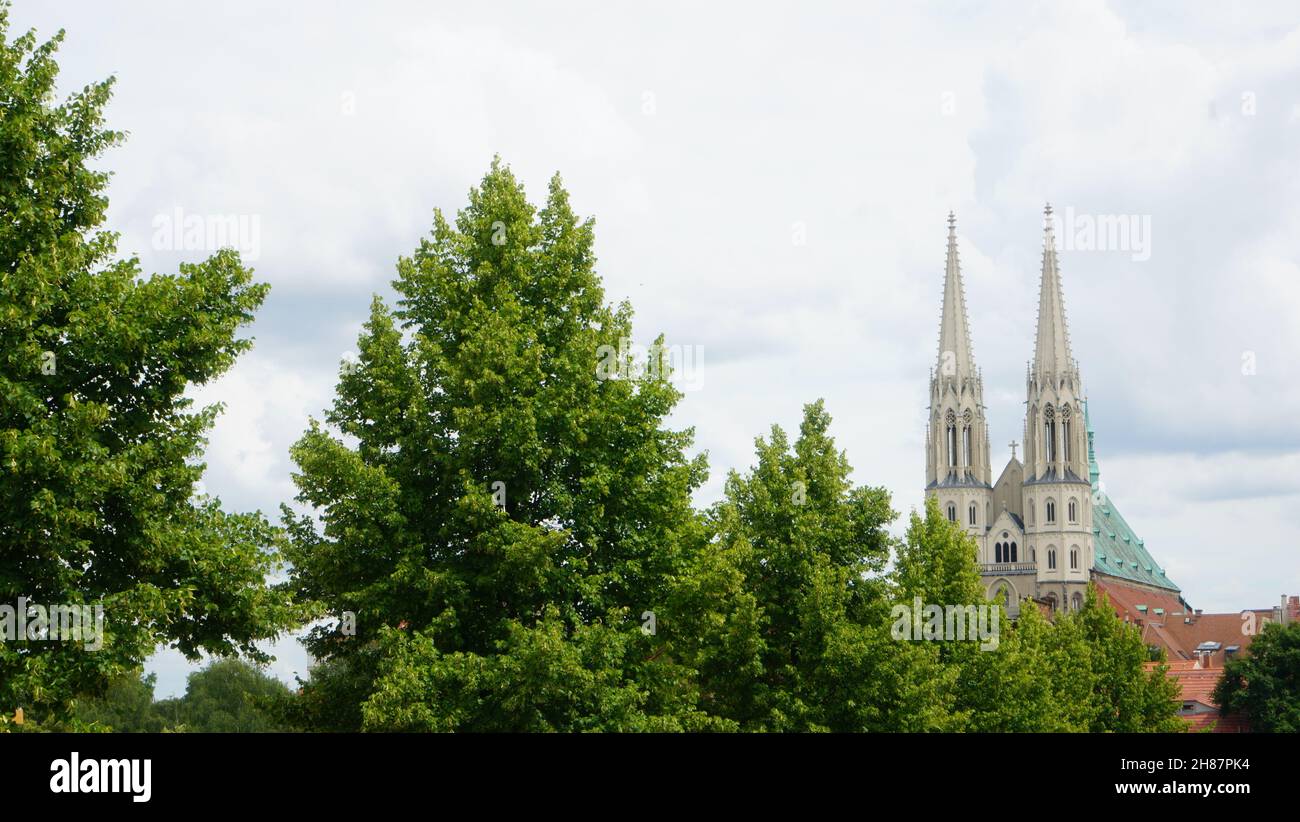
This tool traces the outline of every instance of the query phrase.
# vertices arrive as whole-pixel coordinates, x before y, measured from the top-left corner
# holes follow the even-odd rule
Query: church
[[[1033,599],[1055,610],[1081,608],[1090,579],[1106,590],[1126,589],[1155,603],[1182,603],[1180,590],[1154,560],[1101,487],[1087,400],[1078,364],[1071,352],[1050,205],[1046,210],[1037,322],[1033,358],[1026,369],[1026,406],[1023,437],[1023,462],[1016,456],[1019,443],[1011,442],[1011,457],[993,481],[981,372],[975,364],[958,255],[954,216],[950,212],[938,359],[931,376],[926,462],[926,494],[934,496],[949,520],[960,523],[977,542],[981,579],[990,597],[1005,593],[1009,615],[1015,617],[1023,601]],[[1162,622],[1163,612],[1149,614]]]

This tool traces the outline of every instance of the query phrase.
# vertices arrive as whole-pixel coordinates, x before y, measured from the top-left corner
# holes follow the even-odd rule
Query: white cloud
[[[1300,31],[1285,3],[1250,10],[1179,6],[1179,15],[1099,2],[1024,8],[685,5],[639,14],[593,2],[434,9],[416,2],[355,10],[234,3],[180,10],[159,1],[115,9],[88,2],[15,8],[15,25],[69,30],[61,59],[67,88],[116,72],[120,78],[110,122],[133,133],[106,161],[116,174],[110,219],[151,271],[203,255],[153,251],[147,228],[159,210],[261,214],[263,251],[256,270],[274,289],[255,326],[258,349],[204,394],[229,403],[209,450],[208,486],[234,507],[272,509],[290,497],[288,447],[329,401],[340,352],[350,350],[373,291],[386,292],[395,259],[427,232],[435,205],[453,214],[498,151],[539,199],[553,170],[562,172],[578,212],[597,216],[597,249],[609,299],[631,298],[642,343],[664,330],[670,343],[704,345],[704,390],[688,394],[675,416],[711,454],[712,476],[702,498],[717,497],[727,469],[752,463],[752,440],[778,421],[793,432],[803,403],[823,396],[860,482],[889,486],[902,512],[921,501],[926,370],[934,363],[947,210],[956,208],[976,356],[984,372],[996,464],[1022,432],[1024,362],[1031,356],[1043,201],[1084,213],[1150,215],[1152,259],[1135,264],[1127,253],[1066,251],[1061,259],[1074,348],[1089,392],[1103,466],[1116,501],[1197,607],[1237,610],[1300,588],[1292,558],[1298,528],[1266,479],[1293,474],[1300,381],[1296,380],[1300,155],[1296,118]],[[1257,375],[1240,373],[1245,350],[1257,353]],[[794,223],[806,230],[806,244],[792,242]]]

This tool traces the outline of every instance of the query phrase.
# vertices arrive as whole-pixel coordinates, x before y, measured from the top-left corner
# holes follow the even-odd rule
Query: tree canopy
[[[103,229],[108,175],[92,163],[124,136],[103,123],[113,81],[98,82],[58,100],[55,54],[63,33],[41,44],[32,32],[8,39],[9,7],[0,5],[0,252],[0,602],[20,612],[30,605],[102,607],[102,631],[76,640],[55,639],[29,623],[26,636],[0,644],[0,712],[20,708],[53,721],[69,715],[74,695],[102,691],[115,676],[135,669],[161,644],[171,644],[193,658],[201,652],[260,654],[253,643],[295,622],[288,598],[264,582],[277,563],[277,534],[263,516],[226,513],[215,498],[195,498],[205,434],[220,408],[194,408],[185,391],[221,375],[252,342],[237,335],[267,294],[234,252],[224,251],[172,274],[143,276],[136,259],[115,259],[116,234]]]

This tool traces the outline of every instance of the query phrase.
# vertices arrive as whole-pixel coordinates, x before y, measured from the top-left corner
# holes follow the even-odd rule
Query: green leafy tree
[[[189,675],[185,694],[173,705],[159,704],[156,713],[188,731],[211,733],[255,733],[279,731],[283,729],[274,715],[275,708],[289,698],[289,689],[280,681],[244,660],[229,658],[214,660],[201,670]]]
[[[102,229],[108,173],[92,167],[96,159],[123,136],[104,127],[102,111],[110,96],[111,80],[91,85],[59,101],[55,95],[59,35],[39,46],[33,32],[8,40],[9,6],[0,6],[0,253],[0,602],[17,608],[20,596],[40,605],[103,605],[102,649],[86,649],[97,642],[28,640],[0,643],[0,712],[22,707],[56,721],[69,716],[75,695],[101,692],[115,676],[135,670],[159,644],[171,644],[193,658],[201,651],[258,653],[253,643],[292,623],[288,599],[265,586],[264,578],[276,566],[275,531],[260,515],[227,515],[215,499],[193,500],[204,436],[219,409],[192,409],[184,391],[222,374],[251,343],[235,336],[267,294],[233,252],[224,251],[175,275],[143,277],[135,260],[114,260],[116,235]]]
[[[1284,626],[1274,621],[1264,625],[1260,633],[1253,639],[1246,656],[1228,661],[1213,695],[1223,714],[1239,712],[1246,717],[1251,730],[1259,732],[1300,733],[1300,621]]]
[[[968,730],[978,732],[1077,732],[1086,730],[1086,712],[1073,703],[1081,699],[1085,707],[1091,702],[1087,678],[1079,679],[1086,670],[1086,647],[1076,629],[1055,626],[1047,621],[1032,601],[1022,602],[1014,625],[1004,621],[997,650],[977,657],[962,669],[962,705],[971,710]]]
[[[756,440],[758,463],[746,476],[732,472],[726,484],[726,499],[712,512],[718,539],[697,554],[688,573],[681,577],[661,626],[674,656],[699,674],[700,708],[745,730],[927,730],[945,728],[950,721],[942,698],[945,682],[934,648],[892,640],[884,572],[891,542],[883,527],[894,517],[886,490],[852,487],[850,466],[829,435],[830,418],[820,401],[805,407],[798,440],[791,446],[782,428],[774,426],[768,440]]]
[[[691,708],[690,677],[663,654],[648,627],[665,600],[671,580],[706,534],[689,496],[705,477],[705,462],[685,456],[693,434],[667,430],[663,421],[681,396],[662,368],[635,369],[619,352],[631,337],[631,309],[607,307],[594,266],[592,221],[578,221],[557,175],[539,212],[509,169],[496,160],[452,225],[437,211],[431,236],[398,265],[398,311],[376,298],[359,344],[359,363],[343,367],[334,408],[293,447],[300,501],[320,511],[323,528],[307,518],[290,519],[293,592],[321,614],[355,613],[355,635],[343,633],[341,621],[313,631],[306,644],[322,665],[304,686],[297,721],[311,728],[395,730],[623,730],[692,728],[704,719]]]
[[[1093,732],[1176,732],[1185,730],[1185,726],[1177,716],[1179,686],[1167,677],[1167,667],[1162,661],[1149,671],[1145,669],[1149,654],[1137,627],[1121,621],[1115,611],[1099,594],[1094,584],[1090,584],[1082,610],[1065,618],[1077,623],[1089,648],[1088,661],[1090,666],[1093,698],[1092,718],[1087,729]]]
[[[133,671],[113,678],[101,696],[79,700],[76,706],[75,727],[82,729],[135,733],[158,732],[164,729],[164,721],[157,710],[154,698],[156,675]]]

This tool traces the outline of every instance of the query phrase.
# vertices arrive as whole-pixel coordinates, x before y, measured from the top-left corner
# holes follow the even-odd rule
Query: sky
[[[922,501],[928,372],[935,362],[949,210],[955,214],[975,358],[983,373],[994,466],[1004,465],[1023,430],[1026,362],[1032,357],[1045,202],[1053,203],[1071,342],[1087,392],[1104,488],[1193,607],[1209,612],[1268,607],[1300,587],[1300,16],[1288,2],[1235,7],[1210,2],[923,3],[492,3],[39,3],[17,0],[10,31],[67,32],[60,54],[62,92],[115,75],[109,125],[130,135],[102,161],[113,173],[108,224],[146,272],[169,272],[212,253],[221,232],[187,237],[185,225],[222,226],[272,292],[248,331],[257,344],[223,379],[194,390],[196,400],[227,404],[210,438],[204,486],[231,510],[275,511],[295,496],[288,448],[329,405],[341,358],[353,350],[373,293],[390,296],[395,263],[431,229],[433,208],[454,214],[498,153],[538,202],[558,170],[579,214],[595,216],[598,266],[609,300],[633,303],[638,344],[660,334],[695,353],[699,372],[671,421],[694,429],[712,470],[699,502],[718,499],[727,471],[752,465],[754,440],[776,424],[796,431],[803,404],[824,397],[858,483],[888,487],[901,520]],[[159,697],[181,693],[192,666],[172,650],[150,659]],[[291,683],[311,662],[292,636],[274,643],[272,673]],[[1088,238],[1088,225],[1122,223],[1131,233]]]

